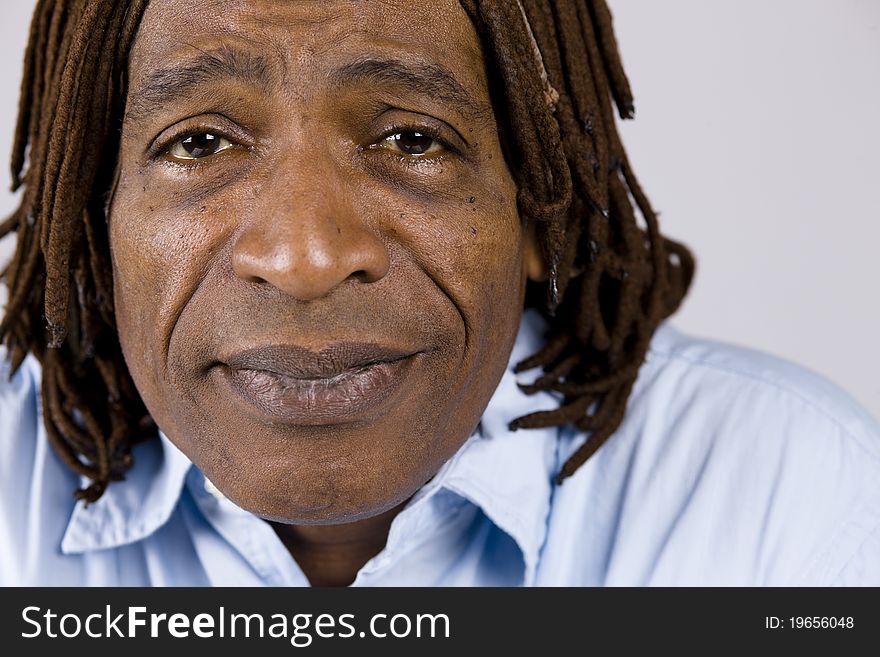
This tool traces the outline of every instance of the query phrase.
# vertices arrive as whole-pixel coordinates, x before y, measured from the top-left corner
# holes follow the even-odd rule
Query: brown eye
[[[228,148],[232,145],[228,139],[212,133],[207,132],[203,132],[183,138],[175,143],[168,152],[170,156],[182,160],[193,160],[208,157]]]
[[[415,156],[430,154],[443,148],[441,144],[431,136],[421,132],[409,130],[400,132],[390,135],[384,140],[386,147],[405,154]]]

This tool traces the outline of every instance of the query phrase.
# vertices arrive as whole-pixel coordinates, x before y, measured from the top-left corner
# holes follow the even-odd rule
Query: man
[[[488,585],[877,583],[880,578],[880,442],[876,423],[833,387],[797,368],[760,355],[686,338],[661,322],[677,308],[691,280],[694,264],[686,248],[663,237],[622,149],[611,110],[630,117],[633,105],[604,3],[578,0],[444,0],[440,2],[193,2],[189,0],[43,1],[37,5],[28,52],[12,170],[25,191],[21,208],[0,230],[18,232],[17,252],[7,273],[10,299],[0,331],[8,348],[1,397],[3,583],[99,584]]]

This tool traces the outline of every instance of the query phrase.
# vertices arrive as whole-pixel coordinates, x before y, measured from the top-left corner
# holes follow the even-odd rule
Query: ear
[[[537,222],[529,221],[524,236],[523,261],[523,273],[530,280],[537,282],[547,281],[549,277],[549,271],[543,257],[542,251],[535,227]]]

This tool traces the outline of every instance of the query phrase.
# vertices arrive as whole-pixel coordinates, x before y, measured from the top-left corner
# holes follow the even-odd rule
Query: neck
[[[404,506],[405,502],[384,513],[351,523],[332,525],[287,525],[274,522],[270,524],[313,586],[346,586],[351,584],[362,567],[385,546],[392,521]]]

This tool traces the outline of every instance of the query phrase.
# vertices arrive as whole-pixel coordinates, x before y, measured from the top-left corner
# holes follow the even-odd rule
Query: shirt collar
[[[481,419],[479,429],[435,477],[437,487],[451,491],[465,498],[480,508],[494,524],[511,536],[522,551],[525,565],[524,585],[530,585],[534,580],[540,551],[545,540],[553,490],[553,481],[558,465],[559,428],[532,429],[513,432],[508,425],[514,419],[537,411],[557,409],[560,399],[554,394],[543,392],[526,396],[517,383],[531,382],[535,374],[514,375],[514,365],[537,352],[543,345],[545,322],[537,312],[529,311],[525,314],[506,370]]]
[[[553,486],[552,481],[558,462],[558,427],[514,432],[507,427],[511,420],[535,411],[555,408],[560,400],[548,393],[527,395],[520,390],[512,366],[541,349],[545,321],[533,310],[525,314],[506,370],[481,419],[479,429],[422,489],[411,499],[408,509],[433,496],[439,490],[448,490],[478,506],[490,520],[514,539],[522,551],[526,568],[525,583],[533,582],[540,550],[545,538]],[[118,547],[144,539],[162,527],[171,516],[181,496],[187,474],[194,465],[161,431],[159,440],[142,444],[134,449],[136,464],[122,481],[113,483],[99,500],[87,507],[81,502],[76,503],[61,545],[62,552],[68,554]],[[387,546],[392,547],[395,533],[404,531],[405,521],[392,526]]]
[[[111,484],[100,499],[87,507],[81,500],[75,506],[61,544],[62,553],[70,554],[117,547],[138,541],[150,535],[167,522],[178,503],[187,473],[192,466],[190,460],[160,431],[160,440],[149,441],[134,448],[135,466],[126,475],[125,479]]]

